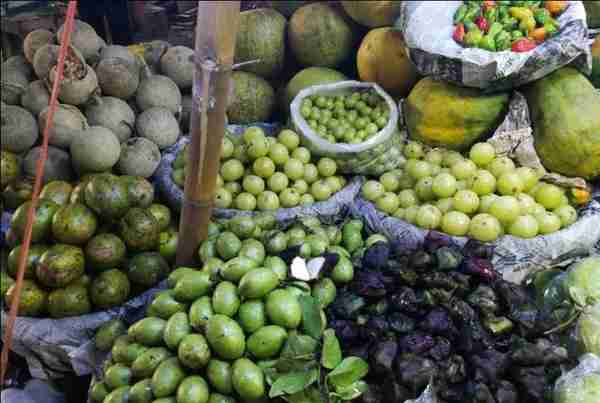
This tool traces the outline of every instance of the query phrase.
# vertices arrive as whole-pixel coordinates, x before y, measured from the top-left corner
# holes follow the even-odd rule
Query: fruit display
[[[285,106],[289,108],[289,106],[298,93],[302,90],[311,86],[338,82],[347,80],[347,77],[342,73],[332,69],[324,67],[309,67],[300,71],[291,78],[285,89]]]
[[[105,173],[85,177],[75,188],[67,182],[54,181],[47,184],[41,193],[33,224],[32,241],[25,270],[26,288],[20,299],[20,315],[59,318],[83,315],[96,310],[103,310],[120,305],[132,297],[154,286],[167,277],[170,271],[169,263],[174,258],[177,242],[177,233],[171,227],[170,209],[154,202],[154,190],[151,184],[143,178],[111,175]],[[27,201],[19,206],[12,217],[10,242],[14,245],[8,256],[6,270],[11,282],[16,276],[27,212],[31,202]],[[8,287],[2,295],[9,307],[13,297],[13,287]]]
[[[281,131],[277,137],[266,136],[260,127],[251,127],[245,130],[241,139],[230,136],[224,137],[221,155],[221,166],[217,181],[217,190],[215,196],[215,207],[220,208],[230,208],[247,211],[260,210],[275,210],[281,208],[290,208],[326,200],[346,185],[346,179],[342,176],[336,175],[337,165],[331,158],[314,158],[308,149],[300,146],[299,136],[293,131],[286,129]],[[173,163],[172,179],[182,189],[185,182],[187,152],[185,147]]]
[[[593,67],[591,79],[592,84],[597,88],[600,88],[600,35],[598,35],[592,45],[591,51],[592,55]]]
[[[448,238],[437,234],[426,239],[423,249],[408,253],[394,248],[382,240],[366,250],[353,281],[338,291],[337,299],[326,309],[329,323],[339,337],[345,353],[358,356],[369,361],[368,390],[363,397],[363,402],[402,402],[418,397],[430,382],[436,397],[445,402],[551,402],[554,382],[561,373],[561,367],[572,367],[573,359],[561,344],[559,334],[545,333],[556,324],[551,312],[540,310],[527,288],[502,280],[488,259],[491,251],[481,244],[471,241],[462,249],[453,244]]]
[[[466,2],[458,8],[454,16],[455,29],[452,36],[457,43],[467,48],[478,48],[494,52],[499,51],[526,52],[533,50],[537,46],[553,36],[559,31],[560,25],[557,19],[568,7],[568,1],[515,1],[491,2]]]
[[[269,121],[273,112],[275,105],[275,92],[271,84],[260,76],[252,73],[240,71],[240,72],[232,72],[233,88],[234,93],[230,104],[227,109],[227,115],[231,123],[242,124],[246,124]]]
[[[148,402],[154,399],[183,402],[279,401],[341,402],[361,396],[366,384],[361,380],[368,372],[368,365],[362,358],[342,355],[339,342],[334,332],[327,328],[324,310],[335,298],[336,287],[353,280],[351,255],[358,256],[365,245],[383,237],[363,239],[361,222],[349,221],[340,227],[322,225],[318,219],[304,219],[286,229],[276,230],[273,216],[263,215],[255,219],[241,216],[224,222],[211,224],[209,239],[203,242],[198,253],[204,266],[200,269],[179,267],[168,276],[168,289],[158,293],[148,307],[144,318],[132,324],[125,334],[125,327],[117,321],[109,322],[101,327],[95,338],[97,346],[111,351],[111,359],[104,365],[102,380],[92,385],[90,397],[97,403],[120,401]],[[294,257],[299,253],[306,258],[310,268],[321,259],[319,273],[300,281],[308,273],[306,263],[298,263]]]
[[[353,20],[362,25],[372,28],[388,26],[393,26],[400,13],[401,2],[395,1],[380,0],[374,1],[370,0],[366,1],[347,0],[341,2],[344,10]]]
[[[386,101],[373,90],[357,91],[346,94],[334,95],[313,95],[302,100],[300,112],[302,116],[317,135],[331,143],[359,144],[364,142],[375,135],[388,124],[390,112]]]
[[[532,238],[538,235],[547,235],[569,226],[577,220],[577,211],[570,203],[564,189],[552,184],[541,182],[538,171],[527,167],[517,167],[510,158],[497,155],[493,146],[488,143],[475,143],[465,156],[455,151],[435,148],[428,151],[418,142],[409,142],[403,150],[407,160],[403,168],[385,173],[376,180],[369,180],[362,185],[362,196],[376,205],[378,210],[427,230],[437,229],[454,236],[466,236],[480,241],[491,242],[506,234],[522,238]]]

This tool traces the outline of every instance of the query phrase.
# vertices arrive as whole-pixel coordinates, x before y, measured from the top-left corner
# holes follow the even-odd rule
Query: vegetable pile
[[[362,186],[362,194],[364,198],[375,203],[379,210],[425,229],[439,229],[448,234],[456,236],[468,236],[473,239],[488,242],[506,234],[522,238],[530,238],[555,232],[577,221],[577,211],[570,203],[565,191],[558,186],[540,181],[539,173],[529,167],[517,167],[510,158],[496,155],[494,148],[490,143],[477,143],[472,146],[467,157],[455,151],[440,149],[427,150],[418,142],[409,142],[403,150],[407,160],[403,168],[385,173],[377,180],[369,180]]]
[[[371,371],[367,381],[370,387],[363,397],[364,402],[394,401],[401,402],[419,396],[430,382],[441,402],[550,402],[554,382],[561,373],[561,365],[570,364],[568,352],[558,343],[558,336],[545,334],[555,323],[551,313],[537,308],[534,298],[526,287],[506,282],[498,277],[489,260],[490,249],[482,244],[471,240],[462,251],[443,235],[431,233],[423,249],[406,255],[382,241],[374,244],[364,254],[361,267],[352,283],[343,288],[327,311],[330,324],[340,339],[345,352],[368,359]]]
[[[294,131],[287,129],[281,131],[276,138],[265,135],[264,131],[258,127],[249,127],[244,133],[241,139],[233,136],[226,136],[223,141],[220,172],[217,178],[217,189],[215,197],[215,206],[219,208],[233,208],[246,211],[261,210],[274,210],[280,208],[289,208],[326,200],[345,186],[346,178],[336,175],[337,165],[334,160],[326,157],[315,158],[307,148],[300,146],[300,138]],[[172,180],[183,189],[189,150],[185,146],[173,163]]]
[[[455,30],[452,38],[459,44],[467,48],[478,48],[494,52],[510,50],[514,52],[527,52],[557,33],[560,27],[556,19],[567,7],[567,1],[468,1],[456,10],[454,18]]]

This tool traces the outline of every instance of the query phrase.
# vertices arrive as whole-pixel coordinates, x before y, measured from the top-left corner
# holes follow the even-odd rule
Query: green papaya
[[[573,177],[581,177],[589,180],[600,176],[600,112],[600,94],[592,85],[589,80],[574,68],[567,67],[556,71],[526,87],[524,92],[529,106],[533,127],[536,150],[544,166],[550,171]]]

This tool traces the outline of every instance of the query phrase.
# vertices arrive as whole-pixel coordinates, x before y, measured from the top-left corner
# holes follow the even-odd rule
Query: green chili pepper
[[[500,21],[510,16],[508,11],[508,7],[503,6],[499,6],[501,7],[498,7],[498,20],[500,20]]]
[[[510,49],[512,44],[511,37],[510,33],[506,31],[502,31],[497,35],[495,39],[496,45],[496,50],[498,51],[502,51]]]
[[[534,11],[534,17],[536,21],[539,25],[545,25],[549,18],[551,18],[551,14],[550,13],[547,9],[543,8],[540,8]]]
[[[463,21],[468,10],[468,6],[464,4],[460,6],[455,14],[454,19],[454,23],[455,25],[459,23],[463,22]]]
[[[493,37],[488,34],[483,37],[482,40],[479,41],[478,46],[479,48],[493,52],[496,51],[496,45]]]
[[[503,31],[503,27],[501,23],[495,22],[490,26],[490,27],[488,31],[487,36],[489,36],[493,38],[495,38],[496,35],[502,31]]]
[[[465,36],[464,42],[467,47],[478,47],[483,38],[483,35],[481,31],[477,29],[478,30],[473,30],[468,32]]]
[[[512,41],[514,41],[523,38],[524,36],[522,32],[518,30],[515,30],[511,32],[511,37]]]

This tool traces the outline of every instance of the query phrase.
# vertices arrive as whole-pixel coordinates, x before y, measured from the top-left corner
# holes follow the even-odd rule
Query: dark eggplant
[[[473,356],[470,359],[473,369],[478,370],[483,377],[482,381],[488,384],[493,384],[503,377],[510,365],[510,360],[507,355],[492,349],[490,349]]]
[[[369,363],[370,363],[371,368],[375,373],[384,375],[392,373],[394,368],[393,366],[398,352],[398,343],[394,340],[388,340],[376,344],[371,350]]]
[[[427,386],[430,381],[437,375],[438,369],[436,365],[432,360],[412,355],[400,355],[396,361],[395,367],[396,371],[396,375],[401,384],[405,386],[414,393],[417,393]]]
[[[408,333],[412,332],[415,328],[416,324],[415,320],[410,317],[399,312],[392,312],[387,318],[389,324],[390,330],[391,330],[399,334]]]
[[[430,311],[419,325],[420,329],[430,334],[444,336],[454,338],[457,334],[457,330],[448,312],[443,307],[437,307]]]
[[[428,334],[418,331],[408,334],[400,336],[398,341],[400,350],[404,353],[408,353],[419,354],[425,353],[433,347],[435,343],[433,337]]]

